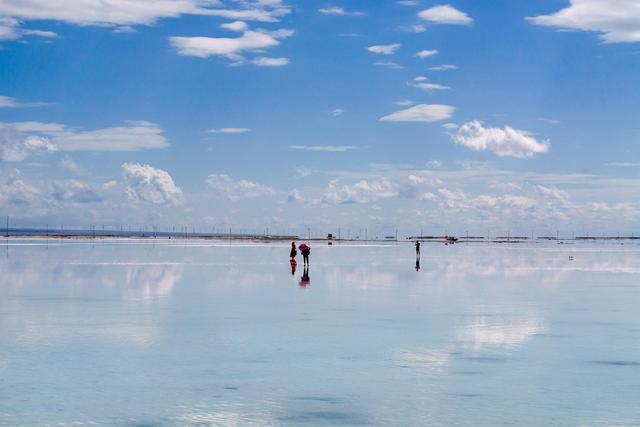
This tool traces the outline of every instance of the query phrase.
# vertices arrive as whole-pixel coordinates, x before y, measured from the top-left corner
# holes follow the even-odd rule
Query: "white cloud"
[[[552,119],[542,117],[535,119],[549,124],[554,124],[554,125],[562,123],[558,120]]]
[[[178,54],[185,56],[193,56],[203,58],[214,56],[223,56],[236,61],[242,61],[241,54],[247,51],[260,51],[280,44],[279,39],[290,37],[293,33],[293,30],[284,29],[270,32],[264,31],[246,30],[240,37],[234,38],[192,37],[170,37],[169,39],[173,47],[177,50]]]
[[[362,16],[366,15],[362,12],[356,11],[348,11],[341,7],[337,7],[333,6],[335,7],[330,7],[322,8],[318,9],[318,12],[325,15],[331,15],[352,16]]]
[[[406,100],[400,100],[395,102],[395,105],[402,106],[410,106],[414,104],[414,102],[410,100],[404,99]]]
[[[427,169],[444,169],[444,165],[442,161],[438,160],[430,160],[425,165]]]
[[[337,146],[331,145],[313,146],[293,145],[289,145],[288,148],[298,150],[302,150],[316,152],[345,152],[359,149],[359,147],[353,146]]]
[[[114,26],[116,30],[129,29],[136,25],[152,25],[163,18],[176,18],[186,14],[216,16],[232,19],[267,22],[276,22],[281,17],[291,13],[291,8],[278,0],[247,0],[237,1],[239,8],[215,8],[221,4],[216,0],[149,0],[143,1],[121,0],[67,0],[63,2],[52,2],[48,0],[31,0],[27,2],[19,0],[3,0],[0,4],[0,39],[18,39],[25,36],[56,37],[56,34],[49,31],[23,29],[18,26],[24,21],[59,21],[82,26]]]
[[[50,105],[48,103],[40,102],[21,102],[16,99],[12,97],[6,96],[0,96],[0,108],[16,108],[37,107]]]
[[[94,203],[103,201],[105,199],[90,187],[88,184],[75,180],[69,180],[65,181],[57,181],[52,183],[52,188],[51,197],[55,200],[59,202],[88,203]]]
[[[366,48],[369,52],[376,54],[387,55],[392,55],[401,47],[401,43],[393,43],[395,44],[381,45],[376,45],[370,46]]]
[[[57,147],[47,137],[34,135],[24,136],[15,129],[0,127],[0,160],[8,162],[16,162],[23,161],[31,155],[56,151]]]
[[[413,55],[419,58],[423,59],[434,56],[438,54],[438,50],[422,50]]]
[[[235,22],[225,23],[221,24],[220,27],[226,29],[233,31],[238,31],[242,32],[248,30],[249,28],[247,24],[245,22],[241,21],[233,21]]]
[[[453,115],[455,108],[449,105],[435,104],[420,104],[404,110],[397,111],[380,119],[381,121],[400,122],[434,122],[448,119]]]
[[[83,175],[86,171],[76,163],[69,155],[66,155],[61,159],[57,163],[59,167],[72,173],[76,175]]]
[[[208,128],[207,133],[212,133],[233,134],[239,134],[246,133],[251,131],[252,130],[248,128],[234,127],[225,127],[223,128],[217,128],[209,129]]]
[[[418,13],[418,17],[424,20],[437,24],[466,25],[473,23],[473,19],[463,12],[449,5],[438,5],[422,11]]]
[[[17,19],[9,17],[2,17],[2,12],[0,8],[0,40],[16,40],[26,36],[34,36],[48,38],[56,38],[57,34],[51,31],[33,30],[21,28],[19,26],[21,22]]]
[[[121,167],[126,186],[126,193],[131,200],[139,200],[158,205],[165,204],[173,205],[178,204],[182,201],[182,191],[174,182],[171,176],[165,170],[154,168],[149,165],[136,163],[124,163]]]
[[[606,43],[640,42],[640,3],[636,0],[570,0],[570,5],[552,14],[525,18],[530,22],[542,26],[554,27],[563,30],[590,31],[600,33],[600,38]]]
[[[234,201],[249,198],[266,197],[275,195],[275,190],[268,186],[242,179],[236,180],[225,174],[210,174],[206,181],[207,185],[218,194],[223,196],[230,200]]]
[[[455,65],[451,64],[441,64],[443,65],[432,67],[431,67],[427,70],[432,71],[445,71],[458,69],[459,68]]]
[[[0,175],[3,178],[0,181],[0,205],[7,207],[8,206],[14,206],[20,208],[24,208],[33,205],[40,199],[41,193],[37,187],[25,181],[20,171],[16,169],[11,170]]]
[[[276,67],[285,66],[291,63],[288,58],[281,58],[263,57],[259,57],[252,60],[251,62],[255,65],[262,67]]]
[[[341,108],[337,108],[333,110],[332,109],[331,114],[336,117],[339,116],[340,116],[345,113],[345,110]]]
[[[640,162],[611,162],[606,164],[607,166],[618,167],[640,167]]]
[[[377,181],[370,181],[364,180],[351,184],[340,186],[338,181],[334,180],[329,183],[322,200],[325,203],[334,204],[357,203],[367,203],[381,199],[396,197],[398,194],[398,190],[392,182],[385,178]]]
[[[106,128],[89,131],[83,131],[69,128],[64,125],[55,123],[29,122],[0,123],[0,133],[11,132],[26,145],[30,145],[38,151],[52,151],[56,150],[65,151],[138,151],[146,149],[154,149],[167,147],[168,143],[163,135],[163,130],[153,123],[144,121],[127,121],[125,126]]]
[[[288,195],[287,200],[290,203],[300,203],[304,201],[303,197],[297,189],[293,189]]]
[[[404,67],[400,65],[395,62],[391,61],[376,61],[374,64],[374,65],[381,66],[392,69],[404,69]]]
[[[448,86],[443,85],[434,83],[428,83],[420,82],[418,83],[410,83],[407,85],[421,89],[427,92],[431,92],[439,90],[447,90],[451,88]]]
[[[397,0],[396,3],[397,4],[403,6],[411,7],[416,6],[420,3],[419,2],[415,0]]]
[[[480,121],[472,121],[462,125],[452,137],[455,143],[472,149],[478,151],[490,151],[501,157],[529,158],[539,154],[548,152],[550,145],[548,141],[538,141],[529,132],[512,128],[508,126],[504,128],[485,128]]]
[[[299,166],[295,168],[295,170],[296,174],[300,177],[306,177],[311,175],[312,174],[312,170],[306,167],[302,166]]]
[[[421,24],[412,24],[414,25],[405,26],[401,26],[398,28],[400,32],[401,31],[411,33],[422,33],[426,31],[427,29],[425,25]]]
[[[453,123],[446,123],[442,125],[445,129],[457,129],[459,126],[457,124]]]
[[[186,14],[216,16],[232,19],[268,22],[276,22],[281,17],[291,13],[291,8],[278,0],[247,0],[237,1],[239,8],[219,9],[220,2],[216,0],[149,0],[143,1],[121,0],[67,0],[63,2],[52,2],[48,0],[31,0],[27,2],[19,0],[3,0],[0,5],[0,39],[16,39],[28,35],[47,37],[56,37],[55,33],[47,31],[31,30],[19,28],[21,22],[38,20],[43,21],[58,21],[85,26],[110,26],[125,28],[137,25],[152,25],[160,19],[167,18],[176,18]]]

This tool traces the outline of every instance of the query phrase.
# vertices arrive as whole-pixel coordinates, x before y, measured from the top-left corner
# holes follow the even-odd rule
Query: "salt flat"
[[[640,425],[640,246],[636,244],[595,243],[459,244],[423,244],[419,271],[411,244],[313,244],[308,284],[301,282],[302,261],[293,275],[288,260],[288,243],[242,243],[163,240],[57,241],[9,239],[2,247],[0,262],[0,425],[497,425]]]

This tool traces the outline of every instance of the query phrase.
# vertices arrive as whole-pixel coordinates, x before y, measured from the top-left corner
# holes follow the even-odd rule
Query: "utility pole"
[[[6,230],[5,237],[9,237],[9,216],[7,216],[6,219]]]

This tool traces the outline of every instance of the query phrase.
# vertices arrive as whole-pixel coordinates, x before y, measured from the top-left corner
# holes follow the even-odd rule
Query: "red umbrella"
[[[303,244],[299,245],[299,249],[302,251],[304,251],[310,249],[310,246],[306,243],[301,243]]]

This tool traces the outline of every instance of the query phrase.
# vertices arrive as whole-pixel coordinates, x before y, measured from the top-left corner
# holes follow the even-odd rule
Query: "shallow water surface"
[[[558,244],[423,244],[419,271],[410,243],[368,245],[314,244],[307,281],[300,263],[292,275],[287,243],[255,244],[202,241],[98,241],[10,240],[4,243],[0,260],[0,425],[226,425],[640,425],[640,245],[594,243]]]

